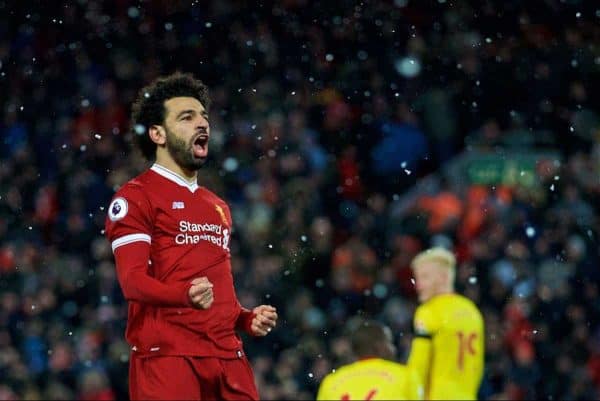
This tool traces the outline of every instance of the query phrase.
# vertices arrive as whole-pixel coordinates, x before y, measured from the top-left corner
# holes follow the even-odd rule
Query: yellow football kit
[[[484,363],[484,323],[480,312],[473,302],[459,294],[443,294],[432,298],[418,307],[415,313],[414,322],[415,337],[412,343],[408,366],[413,368],[418,372],[425,387],[425,398],[433,400],[451,399],[456,400],[476,400],[483,373]]]
[[[370,358],[358,361],[340,368],[334,372],[327,375],[323,380],[318,391],[317,400],[423,400],[424,391],[417,372],[404,365],[379,358]]]

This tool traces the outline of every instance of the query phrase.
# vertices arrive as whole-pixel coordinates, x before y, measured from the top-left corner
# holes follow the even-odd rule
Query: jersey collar
[[[167,179],[179,185],[188,188],[193,194],[199,187],[197,182],[190,182],[180,175],[174,172],[167,168],[156,163],[154,163],[151,168],[151,170],[162,176]]]

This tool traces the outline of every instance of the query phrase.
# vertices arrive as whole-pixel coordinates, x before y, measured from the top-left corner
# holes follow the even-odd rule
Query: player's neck
[[[436,292],[434,296],[441,296],[445,295],[454,294],[455,292],[453,288],[445,288]]]
[[[186,181],[193,183],[197,183],[197,171],[185,169],[180,166],[173,160],[169,158],[165,160],[164,158],[157,157],[155,163],[168,170],[182,177]]]
[[[362,361],[376,359],[385,359],[381,357],[376,355],[365,355],[367,356],[362,356],[357,358],[357,361]]]

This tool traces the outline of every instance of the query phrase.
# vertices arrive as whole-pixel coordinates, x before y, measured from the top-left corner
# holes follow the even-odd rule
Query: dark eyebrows
[[[192,109],[187,109],[182,111],[177,114],[176,119],[178,119],[184,115],[190,113],[190,114],[196,112]]]
[[[187,109],[182,111],[177,114],[176,119],[178,119],[184,115],[185,114],[193,114],[197,112],[196,110],[192,109]],[[205,110],[204,110],[199,114],[203,117],[207,119],[208,117],[208,112]]]

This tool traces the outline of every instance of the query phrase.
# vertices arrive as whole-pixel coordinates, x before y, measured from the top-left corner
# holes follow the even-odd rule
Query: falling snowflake
[[[536,232],[535,228],[534,228],[530,226],[526,228],[526,233],[527,237],[531,238],[535,236]]]

